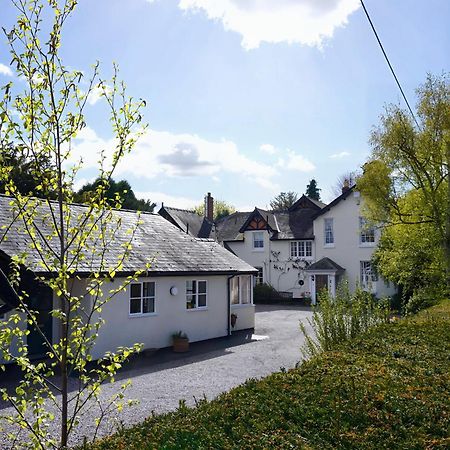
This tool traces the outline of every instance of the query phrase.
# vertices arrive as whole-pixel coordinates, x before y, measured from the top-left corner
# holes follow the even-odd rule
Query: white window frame
[[[312,254],[312,241],[291,241],[290,244],[290,257],[293,258],[312,259],[313,255]]]
[[[263,284],[264,282],[264,268],[259,266],[255,266],[255,270],[256,268],[258,272],[257,273],[254,277],[254,285]]]
[[[208,284],[207,280],[201,279],[190,279],[186,281],[186,310],[191,311],[204,310],[208,308]],[[199,306],[199,296],[205,296],[205,305]],[[205,292],[199,292],[199,283],[205,283]],[[193,283],[193,287],[196,286],[192,292],[188,290],[188,283]],[[194,301],[194,305],[192,307],[192,300],[188,301],[188,297],[192,297]],[[188,305],[191,304],[191,306]]]
[[[232,307],[241,306],[246,306],[253,305],[253,286],[252,282],[251,275],[241,275],[231,278],[230,294],[231,296],[230,302]],[[246,284],[247,290],[248,301],[244,303],[244,297],[243,293],[244,287],[244,283],[242,282],[244,278],[248,280],[248,283]]]
[[[135,317],[156,315],[156,281],[143,281],[141,282],[136,282],[130,283],[129,292],[129,296],[128,313],[130,317]],[[140,312],[131,312],[131,301],[140,299]],[[153,296],[151,295],[144,296],[144,284],[153,284]],[[144,312],[144,300],[153,300],[153,311]],[[132,285],[140,285],[140,296],[132,296]]]
[[[252,233],[252,245],[253,251],[264,251],[264,232],[262,231],[256,231]],[[258,243],[262,243],[262,245],[254,245],[258,242]],[[262,237],[259,239],[256,238],[260,236]]]
[[[376,273],[372,270],[372,265],[371,261],[360,261],[360,279],[361,287],[364,289],[369,289],[372,285],[374,283],[378,281],[378,277]]]
[[[333,218],[325,218],[324,221],[324,246],[332,247],[335,245],[334,230],[334,222]]]
[[[360,246],[364,246],[369,247],[375,246],[375,227],[368,225],[367,220],[363,217],[359,217],[359,231],[360,229],[359,238],[359,242]]]

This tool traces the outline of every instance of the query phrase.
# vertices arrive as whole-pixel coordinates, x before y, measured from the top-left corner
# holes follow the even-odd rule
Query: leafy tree
[[[428,76],[426,81],[417,91],[418,98],[417,113],[420,127],[416,126],[408,113],[395,105],[388,106],[381,118],[381,123],[373,132],[371,137],[372,153],[371,159],[364,167],[364,173],[357,181],[357,186],[365,198],[365,212],[369,219],[395,227],[386,238],[390,248],[400,250],[402,245],[413,235],[419,240],[418,246],[440,256],[442,264],[433,264],[434,267],[446,267],[446,275],[442,273],[442,278],[450,293],[450,197],[449,172],[450,150],[450,85],[448,73],[440,77]],[[386,265],[382,264],[380,269],[388,271]],[[397,277],[401,280],[400,269]]]
[[[296,202],[298,198],[298,194],[292,191],[282,192],[270,201],[270,207],[272,211],[283,210],[287,209],[290,207]]]
[[[307,185],[305,195],[312,199],[316,200],[320,200],[320,191],[321,189],[317,187],[317,183],[315,179],[311,179],[310,183]]]
[[[34,171],[41,170],[43,177],[50,178],[52,170],[49,159],[46,155],[39,155],[39,161],[31,157],[24,151],[11,144],[5,143],[0,149],[0,166],[9,171],[9,175],[20,193],[24,195],[32,195],[38,197],[42,194],[37,187],[41,184],[32,175]],[[5,194],[5,183],[0,180],[0,193]],[[48,193],[55,199],[55,193]]]
[[[9,278],[19,294],[19,308],[0,323],[0,352],[5,359],[16,363],[21,368],[22,378],[14,393],[2,388],[1,395],[16,411],[6,418],[9,429],[15,425],[19,439],[12,444],[37,448],[66,448],[84,409],[97,405],[101,412],[96,427],[100,426],[104,413],[122,402],[123,388],[118,390],[105,406],[99,396],[101,384],[111,379],[130,354],[139,349],[138,345],[106,355],[92,368],[88,365],[96,337],[101,331],[102,321],[100,315],[103,306],[118,292],[147,269],[148,265],[112,287],[108,282],[124,267],[139,220],[130,226],[129,241],[117,244],[115,238],[124,225],[113,212],[106,193],[115,168],[123,156],[129,152],[142,132],[140,111],[145,102],[127,97],[124,84],[119,81],[116,66],[110,83],[99,78],[98,63],[87,81],[83,72],[70,70],[63,64],[59,52],[64,26],[77,5],[77,0],[56,1],[16,0],[12,2],[18,12],[17,23],[5,33],[19,84],[12,81],[2,88],[3,96],[0,100],[0,148],[8,150],[14,142],[14,154],[2,152],[3,160],[0,166],[0,179],[4,192],[11,197],[13,223],[1,232],[0,239],[8,239],[9,228],[18,227],[26,233],[29,250],[12,257]],[[109,111],[115,146],[109,155],[102,154],[99,179],[84,208],[73,209],[66,206],[75,199],[71,187],[81,164],[70,165],[70,150],[73,140],[85,125],[85,109],[88,97],[95,87],[102,92],[103,103]],[[58,334],[51,343],[39,326],[36,312],[29,308],[27,299],[33,293],[22,289],[27,267],[34,267],[30,254],[39,255],[39,265],[52,277],[34,276],[34,282],[42,284],[51,290],[57,300],[51,314],[58,327]],[[44,340],[47,359],[38,363],[30,361],[26,339],[28,323]],[[22,188],[11,164],[14,160],[27,165],[30,187]],[[113,242],[119,250],[115,263],[106,262],[105,253]],[[76,274],[80,267],[88,274],[85,285],[80,284]],[[52,435],[51,421],[57,421],[59,437]],[[69,375],[77,373],[78,382],[69,387]],[[29,196],[36,191],[41,199]],[[19,354],[12,350],[13,342]]]
[[[121,207],[125,209],[134,210],[153,212],[156,205],[149,200],[137,199],[130,185],[125,179],[118,182],[115,181],[111,178],[104,193],[106,201],[112,206],[117,204],[118,200],[121,204]],[[76,193],[74,197],[77,202],[84,203],[90,198],[102,182],[102,178],[98,178],[92,183],[87,183]]]
[[[236,212],[236,208],[232,205],[222,200],[214,200],[214,222],[220,219]],[[205,215],[205,207],[204,202],[193,209],[198,215],[203,216]]]

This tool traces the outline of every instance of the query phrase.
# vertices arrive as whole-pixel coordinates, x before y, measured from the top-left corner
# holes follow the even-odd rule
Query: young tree
[[[446,268],[446,275],[442,276],[450,293],[450,194],[449,173],[450,151],[450,81],[448,73],[440,77],[428,76],[426,81],[417,91],[418,98],[417,111],[419,126],[418,128],[409,114],[396,105],[389,105],[381,119],[381,123],[373,132],[371,137],[372,151],[372,158],[364,167],[364,173],[357,181],[357,187],[365,198],[366,212],[369,219],[389,225],[404,225],[400,228],[407,234],[420,224],[428,224],[434,229],[443,252],[443,264]],[[429,251],[440,253],[440,249],[430,246]],[[420,239],[428,240],[428,236],[424,235]]]
[[[120,199],[122,208],[131,210],[135,210],[153,212],[156,205],[149,200],[137,199],[128,181],[124,180],[117,182],[111,178],[108,182],[108,185],[105,194],[106,199],[111,206],[115,205],[118,197]],[[75,201],[82,203],[88,202],[92,195],[95,195],[96,190],[103,182],[101,178],[97,178],[93,183],[86,183],[74,196]]]
[[[270,206],[271,210],[276,211],[288,209],[291,206],[296,202],[298,198],[298,194],[292,191],[282,192],[270,201]]]
[[[94,66],[92,76],[85,81],[83,72],[70,70],[63,63],[59,52],[63,28],[76,6],[77,0],[48,0],[48,7],[41,0],[13,0],[18,12],[17,24],[9,31],[5,31],[18,83],[9,82],[3,89],[3,97],[0,101],[0,147],[2,154],[0,169],[0,181],[6,194],[11,197],[12,225],[1,231],[0,240],[8,239],[9,229],[16,228],[27,236],[29,250],[13,257],[8,276],[18,292],[19,306],[14,314],[0,324],[0,351],[5,359],[14,361],[22,370],[22,379],[13,394],[3,388],[2,396],[15,409],[15,414],[4,418],[10,425],[28,432],[30,438],[18,443],[35,448],[66,448],[83,410],[98,401],[101,384],[113,378],[117,370],[130,354],[139,349],[138,345],[105,356],[93,367],[89,367],[91,351],[102,324],[100,310],[114,295],[149,267],[145,264],[141,271],[131,275],[117,289],[108,288],[107,282],[121,271],[131,250],[131,243],[139,222],[138,215],[130,230],[129,241],[120,243],[114,239],[124,226],[112,209],[106,193],[114,170],[121,158],[129,152],[142,132],[140,111],[145,102],[127,97],[123,83],[119,82],[116,66],[109,85],[99,77],[98,64]],[[94,88],[100,89],[105,105],[109,108],[115,146],[110,153],[102,154],[99,181],[85,207],[68,207],[73,200],[72,184],[81,164],[71,165],[70,153],[73,140],[85,125],[85,109],[88,97]],[[36,313],[29,305],[28,300],[33,293],[24,289],[24,279],[30,274],[24,268],[37,265],[50,276],[34,276],[32,282],[49,287],[60,301],[50,313],[59,325],[59,337],[50,343],[39,326]],[[28,331],[19,324],[29,324],[42,337],[48,359],[38,363],[30,361],[26,339]],[[33,189],[21,189],[15,173],[14,160],[26,162]],[[87,280],[80,292],[74,290],[80,269],[88,273]],[[119,390],[107,405],[99,405],[104,413],[124,395]],[[78,379],[75,390],[69,392],[69,375],[76,372]],[[112,246],[120,251],[113,263],[105,257]],[[56,419],[59,429],[59,437],[52,435],[49,426]],[[14,148],[12,160],[3,150]],[[20,354],[10,351],[13,343]],[[31,260],[31,255],[39,255],[38,260]],[[120,207],[120,197],[113,206]],[[103,417],[103,412],[98,419],[97,428]],[[40,199],[30,196],[37,193]]]
[[[234,206],[222,200],[214,200],[214,220],[216,221],[220,219],[236,212],[236,210]],[[205,212],[205,207],[204,202],[193,209],[200,216],[204,216]]]
[[[317,183],[315,179],[311,179],[310,183],[307,185],[305,195],[312,199],[316,200],[320,200],[320,191],[321,189],[317,187]]]

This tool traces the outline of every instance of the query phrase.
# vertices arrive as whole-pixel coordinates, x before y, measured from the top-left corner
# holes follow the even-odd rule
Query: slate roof
[[[326,205],[319,211],[315,214],[314,218],[316,218],[323,214],[327,212],[341,201],[346,199],[353,191],[355,189],[356,185],[352,185],[340,195],[327,205]]]
[[[180,230],[158,214],[142,212],[139,216],[135,211],[119,210],[112,210],[109,217],[100,217],[100,213],[96,216],[99,225],[105,226],[109,234],[118,226],[116,233],[109,236],[106,245],[96,236],[90,240],[85,248],[86,258],[80,261],[75,258],[70,263],[78,275],[87,275],[102,268],[102,257],[107,268],[114,267],[123,251],[123,246],[131,239],[131,250],[118,275],[131,273],[144,268],[146,263],[152,261],[149,275],[221,274],[246,273],[255,272],[255,269],[212,240],[196,238]],[[21,219],[13,220],[15,215],[9,203],[11,199],[5,196],[0,196],[0,253],[9,257],[27,252],[26,267],[37,273],[51,274],[52,260],[49,256],[46,261],[50,268],[43,267],[38,252],[30,248],[30,236],[24,231]],[[50,206],[42,200],[33,199],[36,213],[35,222],[45,236],[52,235]],[[76,227],[78,222],[89,211],[85,205],[68,205],[72,217],[71,226]],[[50,244],[57,249],[57,238],[53,237]],[[129,234],[129,230],[135,228],[134,235]],[[141,223],[135,229],[138,219]]]
[[[331,271],[342,272],[346,270],[329,258],[325,257],[312,264],[306,269],[304,270],[309,271]]]
[[[217,221],[216,226],[217,240],[220,242],[239,241],[243,241],[243,234],[239,232],[239,231],[248,218],[251,212],[237,212],[225,217],[224,217]]]
[[[213,228],[214,224],[204,217],[199,216],[196,212],[187,210],[170,207],[162,206],[158,213],[159,214],[164,217],[175,225],[181,230],[193,236],[201,238],[207,238],[212,237]]]

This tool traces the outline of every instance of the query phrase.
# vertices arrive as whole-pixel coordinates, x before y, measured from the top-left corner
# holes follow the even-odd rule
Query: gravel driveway
[[[117,378],[116,383],[105,385],[102,394],[106,398],[112,395],[118,384],[130,378],[132,385],[127,391],[127,398],[139,400],[139,405],[125,408],[120,414],[119,420],[127,426],[142,420],[153,413],[160,413],[173,410],[179,405],[179,399],[184,399],[188,405],[194,404],[194,397],[212,399],[218,395],[242,383],[249,378],[260,378],[283,368],[292,368],[301,358],[300,348],[303,342],[303,337],[299,329],[299,321],[305,322],[311,315],[311,309],[293,306],[269,306],[257,305],[256,310],[255,332],[235,332],[231,338],[223,338],[191,344],[191,351],[187,354],[175,354],[169,349],[163,349],[149,355],[141,355],[130,362]],[[96,408],[91,408],[82,419],[73,442],[78,441],[85,435],[92,435],[93,419]],[[117,420],[113,418],[102,428],[100,434],[110,433],[113,427],[117,426]],[[5,415],[8,411],[4,404],[0,414]],[[3,374],[0,383],[4,384]]]

